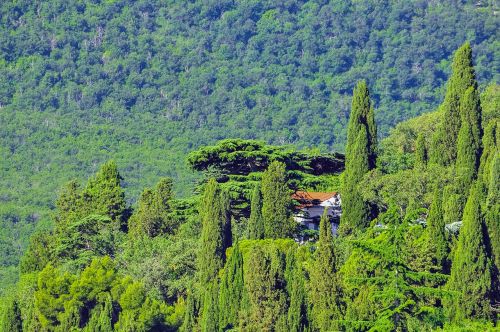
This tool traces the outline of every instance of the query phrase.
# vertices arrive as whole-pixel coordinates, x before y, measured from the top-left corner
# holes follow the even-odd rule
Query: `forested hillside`
[[[189,153],[187,160],[191,170],[200,172],[194,193],[185,198],[177,197],[171,177],[158,178],[156,185],[144,188],[133,207],[126,200],[121,170],[113,160],[101,164],[97,172],[85,181],[72,179],[59,189],[52,218],[54,228],[35,233],[17,268],[19,280],[13,285],[4,284],[0,300],[0,330],[5,331],[203,331],[299,331],[499,331],[500,299],[500,112],[497,85],[491,85],[481,96],[469,41],[455,51],[443,101],[438,110],[397,125],[389,137],[380,142],[370,86],[364,79],[357,82],[352,93],[345,153],[322,153],[314,149],[300,151],[286,146],[272,146],[256,140],[226,139]],[[294,198],[297,191],[340,191],[342,212],[339,221],[325,208],[316,230],[294,218],[302,209]]]
[[[0,170],[1,230],[2,266],[14,266],[28,241],[27,235],[40,224],[51,225],[49,215],[58,187],[71,178],[86,178],[110,157],[116,160],[124,176],[123,184],[129,202],[137,198],[142,187],[153,185],[161,175],[175,178],[175,191],[185,196],[190,194],[196,174],[189,171],[184,161],[188,151],[227,137],[262,139],[273,144],[292,144],[300,148],[316,147],[324,151],[344,149],[351,93],[356,80],[365,79],[370,83],[380,135],[385,135],[390,127],[403,120],[433,109],[443,100],[443,85],[450,72],[451,52],[466,40],[470,40],[475,53],[476,75],[481,86],[498,81],[499,65],[499,23],[495,1],[201,1],[129,1],[57,0],[40,2],[24,0],[0,2]]]

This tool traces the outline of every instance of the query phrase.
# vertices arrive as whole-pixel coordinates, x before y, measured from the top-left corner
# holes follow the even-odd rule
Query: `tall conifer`
[[[492,256],[492,261],[494,265],[493,273],[494,287],[496,296],[494,300],[498,303],[500,303],[500,179],[500,154],[497,152],[494,156],[492,161],[491,161],[489,190],[485,207],[485,216],[488,234],[490,255]]]
[[[261,195],[260,186],[256,185],[253,191],[251,199],[251,212],[250,217],[248,223],[248,228],[247,230],[249,239],[263,239],[265,234],[264,224],[262,216],[262,199]]]
[[[290,215],[291,203],[290,191],[287,186],[285,164],[280,162],[275,161],[270,164],[268,168],[264,173],[262,177],[262,217],[264,222],[265,238],[284,238],[292,235],[296,225]]]
[[[365,126],[361,126],[355,143],[346,157],[346,169],[344,173],[344,182],[342,188],[342,200],[341,233],[349,233],[353,230],[365,228],[368,224],[370,219],[370,207],[365,203],[357,186],[363,176],[369,171],[369,161],[367,133]]]
[[[446,287],[454,294],[453,299],[447,303],[447,308],[451,319],[458,321],[466,319],[479,318],[490,318],[490,301],[492,280],[491,277],[491,263],[488,257],[485,242],[484,226],[481,212],[479,188],[476,184],[471,189],[464,212],[463,219],[463,223],[461,228],[457,245],[452,262],[451,275]]]
[[[373,107],[371,102],[367,85],[365,81],[359,81],[353,92],[353,98],[347,133],[346,158],[346,168],[344,174],[344,179],[342,189],[343,213],[341,219],[341,233],[349,233],[354,229],[361,229],[367,226],[370,218],[370,208],[363,200],[357,186],[361,179],[369,170],[374,168],[376,163],[376,128]]]
[[[243,293],[244,284],[243,275],[243,257],[238,243],[235,243],[233,251],[225,267],[221,278],[219,296],[219,328],[224,331],[238,327],[238,316]]]
[[[442,204],[442,196],[439,188],[436,188],[434,193],[432,202],[427,220],[427,230],[429,238],[428,246],[429,246],[432,256],[435,261],[434,265],[439,266],[441,271],[446,271],[447,268],[448,246],[446,238],[444,218]]]
[[[461,106],[462,122],[458,137],[456,166],[460,190],[462,192],[468,193],[471,185],[477,175],[481,153],[481,138],[482,134],[481,119],[481,108],[478,94],[474,86],[466,90],[461,102]]]
[[[334,322],[342,318],[342,292],[337,274],[337,262],[335,254],[331,225],[327,213],[326,208],[320,221],[320,229],[319,240],[317,243],[317,249],[315,253],[315,266],[311,276],[311,288],[313,291],[313,320],[316,327],[321,331],[337,330],[340,327]]]
[[[205,295],[203,303],[203,309],[201,321],[201,332],[214,332],[219,330],[219,316],[218,293],[218,283],[217,278],[207,285],[204,285],[205,289]]]
[[[113,161],[109,161],[102,165],[100,169],[88,182],[83,194],[84,197],[87,214],[98,214],[108,216],[114,221],[118,222],[122,228],[125,228],[126,214],[127,211],[124,192],[121,186],[121,182],[122,178],[118,171],[117,164]]]
[[[2,314],[3,317],[0,317],[1,326],[0,324],[1,331],[8,332],[22,332],[22,321],[21,314],[18,302],[15,298],[11,298],[6,305]]]
[[[462,122],[460,106],[462,97],[469,87],[477,88],[477,84],[472,61],[472,50],[470,44],[467,42],[455,52],[452,67],[452,74],[448,82],[444,101],[441,107],[443,118],[442,122],[437,131],[433,141],[432,158],[433,162],[443,165],[451,165],[455,162],[457,155],[457,140]]]
[[[201,246],[198,257],[198,265],[199,281],[201,285],[207,285],[215,279],[220,269],[224,266],[226,250],[231,244],[231,236],[229,208],[229,201],[226,193],[222,191],[216,180],[212,178],[208,182],[205,189],[204,195],[200,209],[200,214],[202,217],[202,223]]]
[[[498,143],[500,134],[499,127],[499,122],[495,121],[490,121],[486,127],[484,131],[484,135],[482,140],[483,146],[483,150],[481,155],[479,168],[478,173],[478,179],[482,185],[483,193],[487,195],[489,186],[492,161],[496,153],[497,153],[499,144]]]
[[[291,332],[299,332],[304,331],[308,327],[306,297],[304,283],[304,278],[301,265],[297,261],[295,248],[290,248],[287,254],[286,269],[287,271],[285,275],[289,300],[289,304],[287,320],[287,330]]]

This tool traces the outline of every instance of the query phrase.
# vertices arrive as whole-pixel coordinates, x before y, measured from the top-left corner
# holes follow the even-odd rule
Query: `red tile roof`
[[[337,195],[337,192],[312,192],[298,191],[292,194],[292,199],[296,200],[301,204],[296,207],[300,209],[305,207],[309,207],[313,206],[318,205],[336,195]]]

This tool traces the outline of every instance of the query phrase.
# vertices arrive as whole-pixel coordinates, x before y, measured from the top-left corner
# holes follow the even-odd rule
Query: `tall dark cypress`
[[[346,168],[344,174],[344,179],[342,189],[343,213],[341,219],[341,233],[346,234],[355,229],[361,229],[367,226],[370,219],[370,207],[364,202],[358,189],[357,185],[368,171],[374,168],[376,163],[376,127],[374,117],[374,113],[367,86],[365,81],[359,81],[353,92],[352,108],[349,120],[347,135],[346,156]]]
[[[201,332],[214,332],[219,330],[219,316],[218,293],[218,283],[217,278],[207,285],[204,285],[205,289],[205,295],[203,303],[203,308],[201,320],[200,324]]]
[[[243,272],[243,257],[238,243],[235,243],[233,250],[229,259],[226,264],[221,278],[219,294],[219,327],[222,331],[234,329],[238,326],[238,318],[243,292],[244,285]]]
[[[484,230],[485,229],[481,210],[479,189],[479,185],[475,185],[471,188],[463,216],[463,223],[461,228],[457,245],[452,262],[451,275],[447,285],[448,290],[453,294],[453,299],[446,304],[449,316],[452,320],[459,321],[466,319],[486,319],[490,317],[490,298],[492,294],[491,263],[487,253]]]
[[[365,126],[361,126],[354,146],[349,149],[350,151],[346,158],[346,168],[344,174],[344,180],[342,188],[342,206],[341,227],[339,231],[343,234],[348,234],[354,230],[361,230],[369,225],[370,217],[370,207],[365,203],[357,186],[363,177],[369,170],[369,159],[367,133]]]
[[[264,224],[262,216],[262,199],[261,195],[260,186],[256,185],[253,191],[251,199],[251,212],[250,217],[248,222],[248,226],[247,230],[249,239],[263,239],[265,234]]]
[[[295,223],[290,215],[291,201],[290,191],[287,186],[285,164],[280,162],[272,162],[262,176],[262,217],[264,222],[265,238],[283,238],[291,236],[294,231]]]
[[[477,84],[472,61],[472,50],[470,44],[467,42],[455,52],[452,67],[452,74],[448,82],[445,99],[441,107],[441,111],[443,116],[441,125],[439,127],[433,140],[433,145],[431,157],[433,162],[443,165],[451,165],[455,162],[457,155],[457,140],[462,122],[461,111],[461,99],[468,88],[472,87],[477,88]]]
[[[363,80],[358,82],[353,91],[353,97],[347,132],[346,159],[346,164],[351,154],[350,151],[354,146],[361,127],[365,127],[367,134],[367,140],[366,144],[367,148],[369,167],[371,169],[375,167],[376,159],[377,131],[375,122],[373,106],[370,97],[366,81]]]
[[[491,162],[490,173],[490,182],[488,188],[488,194],[485,206],[485,218],[487,229],[489,244],[489,249],[494,267],[493,272],[494,287],[496,296],[494,300],[498,303],[500,303],[500,179],[500,153],[496,152]]]
[[[1,331],[8,332],[22,332],[22,321],[21,314],[17,300],[13,298],[7,303],[2,314],[4,314],[0,318],[1,326],[0,324]]]
[[[481,109],[479,97],[475,87],[469,87],[463,96],[461,102],[461,106],[462,122],[458,137],[457,148],[457,155],[456,166],[459,184],[461,192],[468,192],[472,183],[477,176],[481,153],[481,139],[482,135],[481,118]]]
[[[287,320],[287,331],[294,332],[298,332],[305,331],[308,327],[306,298],[304,281],[304,277],[300,263],[296,260],[296,248],[290,248],[287,254],[285,278],[287,283],[287,289],[289,300],[289,304]]]
[[[313,321],[315,326],[321,331],[337,330],[340,328],[335,321],[342,319],[342,291],[337,273],[337,261],[335,253],[331,226],[326,209],[320,221],[320,229],[319,240],[317,244],[317,249],[315,253],[315,267],[311,276],[311,285],[313,301]]]
[[[427,220],[427,230],[429,238],[428,246],[429,246],[434,261],[434,265],[436,266],[441,270],[438,272],[446,272],[448,265],[447,261],[448,253],[448,246],[446,238],[444,217],[442,203],[442,195],[440,189],[436,188],[434,193],[432,202]]]
[[[482,186],[483,194],[487,195],[490,179],[490,172],[493,159],[498,150],[499,142],[500,131],[498,130],[499,126],[499,122],[495,121],[490,121],[485,128],[483,138],[482,137],[483,148],[480,160],[480,164],[478,172],[478,179]]]
[[[200,208],[200,214],[202,217],[202,224],[201,245],[198,256],[198,269],[200,286],[207,285],[215,279],[220,269],[224,266],[226,255],[226,250],[231,244],[231,236],[229,208],[229,202],[227,194],[222,191],[215,179],[210,179],[206,186],[203,199]]]

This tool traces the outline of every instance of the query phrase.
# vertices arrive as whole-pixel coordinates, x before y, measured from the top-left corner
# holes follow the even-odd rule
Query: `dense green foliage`
[[[288,237],[294,234],[295,223],[291,218],[290,210],[292,203],[290,196],[290,192],[287,185],[287,181],[285,169],[285,164],[277,162],[273,162],[265,172],[262,177],[262,217],[264,225],[264,234],[266,238],[283,238]]]
[[[450,278],[446,288],[457,293],[449,307],[449,314],[451,319],[457,321],[473,318],[489,318],[491,314],[490,302],[492,298],[491,259],[488,255],[486,247],[484,229],[484,223],[481,211],[479,188],[476,184],[471,190],[464,213],[463,222],[453,260]]]
[[[36,229],[48,229],[51,223],[50,213],[59,187],[71,179],[89,177],[106,160],[115,159],[125,179],[123,186],[129,200],[135,201],[144,188],[154,186],[159,177],[172,177],[178,197],[190,195],[194,175],[185,165],[183,156],[197,147],[230,137],[261,139],[274,144],[288,143],[303,148],[314,146],[324,151],[344,149],[350,96],[356,81],[366,78],[378,110],[376,116],[381,133],[385,134],[394,124],[435,108],[444,94],[443,85],[450,73],[450,56],[454,50],[468,38],[475,53],[476,71],[479,83],[498,82],[498,5],[493,1],[374,1],[215,1],[150,1],[52,0],[44,3],[22,0],[0,2],[0,179],[0,231],[2,281],[12,279],[19,259],[29,242],[29,235]]]
[[[352,108],[348,126],[346,153],[346,168],[344,173],[342,190],[345,203],[343,205],[343,211],[341,219],[343,233],[349,233],[356,229],[357,230],[362,229],[367,226],[371,216],[370,206],[365,203],[358,187],[360,181],[367,172],[375,167],[376,161],[376,129],[374,119],[374,111],[371,102],[367,86],[365,81],[361,81],[355,88],[353,94]]]
[[[444,73],[434,74],[437,83],[426,79],[432,74],[432,61],[424,66],[431,74],[420,74],[418,53],[412,58],[403,53],[386,63],[386,54],[373,51],[392,49],[386,46],[389,37],[407,45],[399,33],[411,27],[413,37],[425,30],[426,59],[433,59],[432,44],[437,34],[427,33],[426,18],[449,12],[442,5],[420,2],[267,2],[174,3],[107,1],[105,3],[61,2],[60,7],[19,2],[19,4],[1,4],[0,9],[8,14],[0,19],[8,24],[2,38],[0,69],[8,79],[1,87],[2,119],[9,118],[3,139],[15,137],[8,146],[10,164],[25,154],[25,139],[40,139],[41,147],[52,147],[54,140],[42,135],[33,124],[31,133],[16,136],[10,126],[30,110],[46,115],[44,127],[51,128],[51,117],[65,117],[86,122],[86,134],[100,133],[98,148],[119,156],[125,150],[130,155],[103,163],[84,185],[74,179],[61,186],[48,223],[41,223],[0,295],[0,328],[7,331],[486,331],[499,329],[500,288],[499,85],[490,84],[483,94],[477,79],[496,79],[495,60],[490,59],[498,42],[484,32],[499,25],[495,20],[487,22],[494,4],[453,4],[453,18],[467,10],[467,24],[480,24],[483,29],[472,43],[480,52],[478,71],[473,67],[472,47],[468,41],[456,51],[443,102],[438,110],[397,126],[389,137],[380,142],[380,133],[389,122],[387,114],[398,114],[398,107],[407,106],[408,115],[433,109]],[[341,191],[342,215],[338,235],[326,209],[319,222],[318,232],[292,218],[301,207],[291,196],[296,191]],[[82,139],[78,121],[69,128],[63,120],[60,127],[65,135],[58,138],[65,153],[56,163],[87,157],[78,143]],[[2,233],[31,232],[38,217],[21,220],[9,212],[16,199],[24,205],[42,205],[53,201],[33,200],[29,194],[24,197],[1,195],[13,228]],[[196,185],[170,179],[185,176],[187,167],[175,175],[174,158],[217,138],[240,133],[245,139],[225,139],[191,152],[186,159],[192,170],[201,172]],[[342,108],[331,109],[348,94],[355,80],[351,111],[346,130],[337,126],[346,123]],[[153,160],[142,181],[143,168],[148,162],[134,150],[147,156],[160,146],[164,154],[163,169]],[[18,246],[2,260],[3,265],[14,265],[22,252],[22,233]],[[298,148],[314,143],[314,149],[297,150],[293,145],[271,145],[248,138],[259,136],[274,142],[297,143]],[[346,155],[323,152],[339,144],[346,132]],[[355,71],[374,69],[366,77],[382,73],[377,64],[388,72],[371,82]],[[68,180],[67,176],[88,173],[83,169],[65,172],[59,181]],[[312,120],[330,124],[328,135]],[[98,163],[107,153],[97,154],[87,162]],[[175,189],[179,185],[187,197],[175,198]],[[21,196],[32,183],[18,183]],[[351,53],[344,63],[330,62]],[[410,73],[400,59],[412,62]],[[375,115],[379,115],[382,130],[377,129]],[[382,14],[400,14],[381,21]],[[157,185],[138,192],[139,185]],[[212,128],[222,124],[223,136]],[[388,81],[392,69],[400,70]],[[367,26],[370,35],[359,34]],[[39,158],[37,148],[30,158]]]

